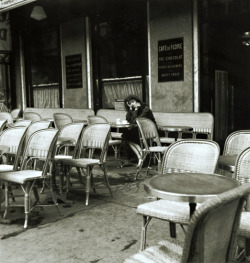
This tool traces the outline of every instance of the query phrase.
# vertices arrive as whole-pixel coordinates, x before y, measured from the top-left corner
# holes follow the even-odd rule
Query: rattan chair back
[[[59,137],[66,137],[70,138],[74,140],[74,143],[71,145],[74,146],[75,146],[74,149],[73,157],[75,157],[79,146],[80,137],[84,127],[84,123],[70,123],[61,128],[61,129],[59,133]]]
[[[174,143],[170,145],[164,154],[162,162],[162,168],[161,173],[163,174],[171,172],[189,172],[210,173],[214,173],[216,167],[220,152],[220,147],[215,141],[198,139],[194,140],[190,139],[186,139]]]
[[[7,120],[0,120],[0,132],[1,132],[5,129],[7,122]]]
[[[21,109],[17,108],[15,109],[14,109],[10,112],[12,116],[13,119],[15,119],[19,118],[21,113]]]
[[[71,116],[67,114],[63,113],[54,113],[53,116],[55,127],[60,130],[61,129],[66,125],[68,124],[73,123],[73,120]]]
[[[149,150],[149,146],[153,146],[154,142],[157,146],[161,146],[161,142],[160,141],[158,132],[156,124],[151,120],[146,118],[138,118],[136,121],[137,124],[139,129],[142,142],[142,143],[146,150]]]
[[[99,157],[100,163],[101,163],[105,162],[109,143],[110,133],[110,125],[108,124],[91,124],[86,127],[83,131],[81,136],[78,157],[87,152],[85,151],[88,150],[89,154],[89,158],[93,158],[93,154],[95,149],[100,149],[100,153]]]
[[[51,128],[47,128],[49,129],[45,129],[39,130],[31,134],[27,143],[25,147],[24,152],[22,155],[21,170],[29,169],[30,168],[29,164],[33,165],[32,164],[31,160],[35,158],[44,160],[43,169],[42,167],[43,175],[47,175],[46,174],[48,167],[48,165],[51,163],[56,151],[56,142],[58,135],[59,134],[57,129]]]
[[[0,112],[0,120],[7,120],[7,124],[13,124],[13,118],[11,114],[7,112]]]
[[[27,131],[25,140],[25,144],[27,143],[31,135],[35,132],[39,130],[46,129],[50,127],[51,126],[51,122],[50,121],[42,120],[40,121],[36,121],[32,123],[31,124],[28,128]]]
[[[237,159],[235,169],[235,178],[241,182],[242,183],[250,183],[250,147],[249,147],[240,153],[240,154]]]
[[[89,116],[87,117],[88,123],[89,124],[99,124],[108,123],[107,119],[105,117],[97,115],[91,115],[93,116]]]
[[[12,127],[5,130],[0,134],[0,145],[8,147],[8,154],[12,154],[13,156],[17,155],[20,156],[21,154],[24,141],[27,129],[27,127],[19,126],[21,127]],[[14,165],[14,169],[16,168],[17,162],[17,158],[15,158]]]
[[[241,214],[245,200],[250,191],[250,185],[243,185],[223,193],[205,203],[197,209],[192,217],[185,236],[185,240],[181,262],[235,262],[237,243],[237,234],[239,226]]]
[[[16,121],[13,126],[17,127],[18,126],[22,126],[27,127],[33,122],[30,120],[18,120],[20,121]]]
[[[225,142],[223,153],[223,155],[232,155],[239,154],[245,149],[249,147],[250,147],[250,130],[240,130],[232,133],[228,136]]]
[[[23,115],[25,120],[31,120],[33,122],[42,120],[42,118],[38,113],[34,112],[24,112],[24,113]]]
[[[124,261],[126,263],[131,263],[154,262],[160,263],[165,262],[180,262],[184,263],[189,262],[194,262],[198,263],[203,262],[211,262],[215,263],[228,262],[236,262],[237,242],[237,237],[242,210],[247,196],[250,192],[250,184],[244,184],[223,193],[199,206],[192,216],[189,224],[185,232],[185,238],[183,243],[174,239],[161,241],[157,246],[150,247],[143,251],[132,256]]]

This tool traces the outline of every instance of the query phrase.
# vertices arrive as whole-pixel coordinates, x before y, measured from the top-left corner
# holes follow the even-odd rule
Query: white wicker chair
[[[250,192],[250,185],[243,185],[223,193],[201,205],[194,213],[191,218],[186,233],[184,242],[174,239],[162,241],[156,246],[150,247],[143,251],[136,254],[125,260],[125,263],[143,263],[148,262],[152,263],[189,262],[195,262],[199,263],[204,262],[218,263],[225,262],[236,262],[237,240],[237,234],[241,213],[246,197]]]
[[[69,190],[70,168],[75,167],[81,171],[86,177],[86,182],[84,186],[86,190],[86,205],[88,205],[89,199],[89,195],[91,184],[93,181],[93,175],[92,170],[95,166],[99,166],[103,170],[104,176],[106,183],[111,195],[113,196],[109,183],[106,166],[106,158],[108,146],[110,135],[110,124],[91,124],[86,127],[83,131],[80,140],[79,150],[77,154],[76,158],[62,160],[63,165],[69,168],[67,174],[67,193]],[[99,151],[94,155],[94,151],[99,148]],[[94,190],[96,189],[92,186]],[[88,153],[88,156],[85,155]],[[82,183],[82,179],[80,182]]]
[[[123,133],[111,132],[111,137],[109,141],[109,146],[111,146],[112,147],[114,151],[114,156],[116,160],[120,154],[119,147],[121,146],[122,142],[121,138]],[[88,116],[88,124],[95,124],[108,123],[107,119],[102,116],[94,115],[92,116]]]
[[[249,174],[250,168],[250,146],[240,153],[236,161],[235,172],[235,176],[237,180],[238,180],[243,184],[249,184],[250,186],[250,172]],[[245,208],[242,213],[240,224],[239,232],[239,236],[243,238],[243,244],[240,244],[241,247],[243,245],[244,249],[245,247],[245,252],[246,256],[250,256],[250,196],[248,196],[247,202]]]
[[[35,186],[37,180],[44,180],[44,178],[51,178],[51,166],[53,157],[55,153],[55,146],[58,133],[58,130],[54,129],[44,129],[36,132],[31,135],[27,143],[23,154],[20,154],[21,160],[20,170],[8,171],[0,171],[0,180],[5,181],[5,207],[4,218],[6,218],[9,206],[19,206],[15,202],[10,205],[8,198],[9,197],[8,188],[9,190],[8,184],[11,183],[19,184],[24,192],[24,203],[25,217],[24,228],[27,228],[28,224],[28,220],[29,214],[33,207],[39,204],[39,196],[36,189],[36,184]],[[41,170],[37,170],[34,166],[34,159],[44,159],[44,164]],[[36,200],[31,206],[30,197],[30,193],[33,189]],[[51,183],[47,185],[50,187],[50,188],[53,197],[53,191]],[[54,203],[57,206],[55,199],[53,198]],[[23,127],[15,127],[14,129],[21,128]],[[18,160],[19,158],[19,154],[16,158]]]
[[[208,140],[198,140],[187,139],[171,144],[168,148],[163,157],[161,174],[165,174],[171,172],[191,172],[210,173],[214,173],[219,155],[220,151],[219,146],[216,142]],[[171,236],[175,236],[175,223],[184,224],[188,224],[190,219],[190,213],[189,204],[185,202],[178,202],[166,200],[160,200],[139,205],[137,209],[137,213],[142,215],[143,219],[141,237],[141,250],[144,250],[146,243],[146,231],[149,223],[152,218],[156,218],[168,221],[170,222],[170,226]]]
[[[147,118],[138,118],[136,121],[137,124],[139,129],[142,143],[140,144],[143,146],[142,153],[142,161],[138,167],[136,179],[142,167],[143,163],[148,155],[150,156],[147,172],[148,174],[149,168],[149,167],[152,156],[158,161],[158,172],[159,172],[161,168],[162,156],[167,149],[169,147],[163,146],[162,147],[160,140],[157,128],[155,123],[151,120]]]

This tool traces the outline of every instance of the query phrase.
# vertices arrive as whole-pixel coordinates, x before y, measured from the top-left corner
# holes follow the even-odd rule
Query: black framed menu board
[[[66,73],[66,85],[67,89],[71,89],[82,88],[82,63],[81,54],[78,54],[74,55],[70,55],[65,57]]]
[[[183,52],[184,48],[183,43],[183,38],[177,38],[173,39],[163,40],[158,41],[158,82],[176,81],[180,81],[184,80],[184,61],[183,56],[184,56]]]

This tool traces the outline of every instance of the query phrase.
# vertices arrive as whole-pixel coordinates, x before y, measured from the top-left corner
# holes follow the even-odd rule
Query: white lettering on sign
[[[179,43],[175,44],[165,45],[159,46],[159,52],[161,52],[173,50],[179,50],[183,49],[183,47],[182,43]]]

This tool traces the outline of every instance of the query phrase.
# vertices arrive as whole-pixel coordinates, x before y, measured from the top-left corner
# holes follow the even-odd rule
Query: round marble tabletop
[[[154,176],[146,182],[144,186],[146,191],[152,195],[156,197],[173,201],[179,201],[183,202],[196,203],[203,202],[211,198],[216,196],[221,193],[231,189],[240,185],[238,181],[227,177],[215,174],[189,173],[168,173],[170,174],[158,175]]]

